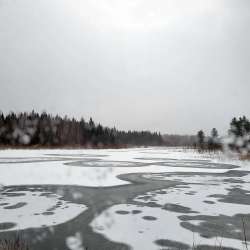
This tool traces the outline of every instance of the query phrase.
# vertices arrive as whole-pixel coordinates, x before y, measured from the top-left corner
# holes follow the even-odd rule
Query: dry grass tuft
[[[250,152],[249,154],[240,156],[240,159],[243,160],[248,160],[249,162],[250,158]]]
[[[28,246],[27,245],[25,241],[24,243],[24,241],[20,239],[20,237],[15,238],[17,239],[9,240],[11,239],[0,240],[0,250],[29,250]]]

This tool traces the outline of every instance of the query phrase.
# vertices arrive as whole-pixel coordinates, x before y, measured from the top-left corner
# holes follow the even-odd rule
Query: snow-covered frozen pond
[[[191,249],[195,245],[205,249],[216,246],[239,249],[246,248],[245,236],[250,239],[250,175],[250,163],[229,159],[221,154],[199,154],[192,150],[187,150],[176,148],[135,148],[136,149],[102,150],[0,150],[0,234],[1,238],[9,237],[18,230],[29,243],[32,249],[71,249],[78,250],[86,248],[93,249]]]

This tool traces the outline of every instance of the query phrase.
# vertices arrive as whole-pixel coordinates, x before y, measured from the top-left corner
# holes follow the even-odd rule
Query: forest
[[[206,135],[203,130],[198,131],[197,136],[187,135],[162,135],[158,132],[142,131],[122,131],[115,128],[110,128],[94,122],[91,117],[88,122],[82,118],[79,120],[65,116],[53,115],[44,112],[40,114],[34,111],[29,113],[25,112],[17,114],[13,112],[6,115],[0,112],[0,147],[73,147],[96,148],[115,148],[139,146],[181,146],[194,147],[200,150],[222,150],[226,143],[230,149],[239,151],[241,150],[250,151],[250,122],[245,116],[237,118],[233,118],[230,124],[226,135],[220,136],[216,128],[213,128],[210,135]]]
[[[58,115],[55,116],[44,112],[40,114],[33,111],[29,113],[24,112],[16,114],[17,113],[12,112],[6,115],[0,112],[0,146],[5,147],[7,146],[12,147],[68,147],[111,148],[134,146],[159,146],[163,144],[163,140],[161,134],[156,132],[153,133],[148,131],[121,131],[116,129],[103,126],[94,122],[91,117],[88,122],[83,119],[78,120],[74,118],[62,117]]]

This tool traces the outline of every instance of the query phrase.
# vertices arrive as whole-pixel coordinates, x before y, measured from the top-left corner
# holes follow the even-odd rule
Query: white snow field
[[[2,205],[0,209],[0,223],[6,223],[6,220],[11,222],[10,225],[0,231],[21,230],[29,228],[36,228],[54,226],[65,222],[72,219],[87,209],[87,207],[83,205],[66,202],[57,194],[48,194],[44,192],[31,190],[33,191],[12,192],[8,192],[5,194],[1,195],[1,203]]]
[[[215,238],[207,239],[184,228],[180,224],[180,220],[178,219],[179,213],[165,211],[160,208],[152,207],[142,207],[134,205],[123,204],[119,205],[116,205],[105,211],[93,221],[91,225],[95,231],[101,233],[113,241],[129,244],[135,250],[147,249],[152,250],[166,249],[156,245],[154,242],[160,239],[167,239],[173,241],[180,242],[192,246],[193,244],[198,245],[210,245],[215,247],[215,249],[220,247],[221,243],[225,247],[230,247],[238,249],[242,249],[244,244],[239,240],[224,238]],[[123,215],[115,213],[120,210],[124,210],[129,212],[129,214]],[[132,210],[142,210],[141,214],[133,214]],[[153,219],[144,219],[146,216],[153,217]]]
[[[140,202],[140,206],[131,204],[123,204],[114,206],[105,211],[91,223],[93,230],[104,235],[113,241],[122,242],[129,244],[135,249],[141,250],[145,245],[150,249],[160,249],[154,242],[159,239],[170,239],[173,241],[181,242],[192,246],[193,244],[211,245],[219,248],[221,244],[225,247],[232,247],[238,249],[244,249],[244,243],[240,240],[217,237],[213,237],[209,239],[201,237],[199,233],[195,233],[180,226],[181,221],[178,217],[183,214],[172,211],[166,211],[161,208],[148,206],[142,207],[142,202],[146,205],[153,202],[159,205],[179,205],[190,208],[195,212],[189,214],[194,216],[198,214],[210,216],[233,216],[236,214],[249,214],[250,209],[250,205],[226,203],[219,202],[217,197],[210,197],[214,194],[221,195],[226,195],[229,189],[235,186],[239,186],[232,183],[222,183],[219,177],[206,177],[197,176],[193,177],[185,177],[185,181],[189,183],[188,187],[170,188],[162,191],[166,193],[153,192],[149,192],[144,195],[136,197],[134,200]],[[246,190],[250,190],[250,175],[246,175],[244,179],[249,181],[247,183],[243,183],[241,187]],[[192,220],[190,224],[198,225],[204,221],[201,220]],[[152,216],[156,218],[151,221],[143,219],[144,216]],[[138,214],[133,214],[132,210],[139,210],[143,212]],[[118,211],[127,211],[126,215],[115,213]],[[144,196],[148,196],[146,202]],[[238,233],[242,233],[240,229]],[[126,234],[122,233],[126,230]]]
[[[209,166],[205,168],[190,167],[187,161],[185,165],[190,168],[183,167],[178,167],[178,163],[176,162],[165,165],[155,164],[165,161],[169,159],[175,159],[180,160],[182,159],[197,160],[201,158],[204,160],[208,160],[213,163],[235,163],[235,161],[230,161],[226,158],[223,158],[219,155],[205,155],[201,156],[192,150],[173,149],[151,148],[107,150],[4,150],[0,151],[0,184],[5,186],[16,185],[71,185],[95,187],[100,186],[104,187],[130,184],[116,177],[122,174],[135,173],[152,173],[175,172],[183,172],[187,171],[192,172],[222,173],[228,170]],[[124,166],[120,167],[120,161],[139,163],[146,163],[146,166],[132,166],[128,164],[128,167]],[[83,160],[82,166],[74,166],[64,164],[75,161]],[[95,163],[91,167],[88,161],[92,159],[100,159]],[[105,162],[114,162],[114,166],[110,167]],[[51,157],[51,161],[48,161],[49,154]],[[9,157],[11,162],[6,162]],[[87,161],[86,166],[84,166],[84,161]],[[62,157],[67,159],[60,160]]]
[[[229,158],[221,153],[200,154],[191,149],[171,148],[132,148],[134,149],[104,150],[4,150],[0,151],[0,181],[3,191],[0,197],[0,232],[53,226],[68,222],[90,208],[82,204],[65,201],[63,195],[39,191],[39,187],[44,185],[77,186],[79,194],[79,189],[102,187],[106,188],[119,186],[123,188],[134,183],[120,179],[119,175],[138,173],[146,180],[151,180],[164,182],[173,181],[182,183],[169,188],[145,192],[137,195],[130,202],[113,205],[97,214],[89,224],[96,234],[100,234],[110,241],[128,244],[132,249],[139,250],[144,249],[148,250],[173,249],[169,246],[164,247],[155,243],[160,240],[167,240],[192,246],[192,244],[199,245],[223,246],[239,249],[245,248],[242,240],[236,237],[207,237],[199,232],[195,233],[183,226],[183,216],[190,216],[195,218],[186,221],[190,224],[197,227],[204,224],[209,216],[217,218],[221,216],[225,219],[232,218],[237,214],[248,215],[250,210],[250,202],[223,201],[222,197],[227,197],[232,190],[239,189],[244,197],[250,194],[250,164],[233,158]],[[231,232],[242,234],[242,230],[225,221]],[[19,186],[26,187],[27,191],[11,191]],[[38,190],[28,190],[34,185],[38,186]],[[230,171],[231,175],[226,176]],[[201,216],[196,219],[197,215]]]

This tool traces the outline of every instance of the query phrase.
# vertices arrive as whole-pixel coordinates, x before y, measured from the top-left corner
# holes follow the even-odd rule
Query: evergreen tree
[[[235,118],[233,118],[230,124],[229,135],[231,137],[232,141],[229,145],[231,149],[232,149],[243,152],[250,152],[250,122],[244,115],[243,117]]]
[[[203,130],[199,130],[201,131],[198,131],[197,136],[198,141],[198,145],[199,149],[204,149],[205,144],[204,146],[205,140],[205,132],[204,134]]]
[[[218,132],[216,128],[213,128],[211,132],[211,136],[215,141],[217,139],[219,135]]]
[[[219,140],[219,134],[216,128],[213,128],[211,131],[211,135],[208,140],[208,149],[211,150],[217,150],[221,148],[221,146]]]
[[[63,118],[57,115],[53,116],[44,112],[41,114],[36,113],[33,111],[30,113],[21,113],[19,114],[11,113],[5,116],[0,111],[0,145],[9,146],[44,146],[48,147],[53,146],[94,146],[101,147],[105,146],[114,147],[129,146],[127,145],[136,146],[153,146],[162,144],[162,137],[160,133],[152,133],[148,131],[119,131],[114,128],[110,128],[104,127],[100,124],[96,125],[92,118],[87,123],[83,118],[79,121],[75,119],[70,119],[66,116]]]

